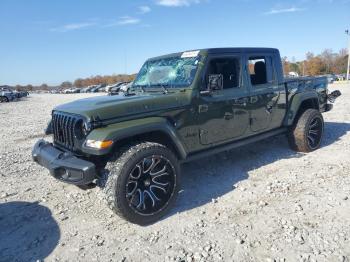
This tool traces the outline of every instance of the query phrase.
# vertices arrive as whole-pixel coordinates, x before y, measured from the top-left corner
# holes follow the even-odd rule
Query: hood
[[[103,121],[121,117],[131,117],[135,115],[149,113],[155,111],[179,108],[188,105],[190,102],[190,92],[184,91],[179,91],[177,92],[165,94],[161,93],[140,93],[130,96],[119,95],[111,96],[98,96],[79,100],[58,106],[53,110],[74,114],[81,115],[88,119],[94,119],[98,118]]]

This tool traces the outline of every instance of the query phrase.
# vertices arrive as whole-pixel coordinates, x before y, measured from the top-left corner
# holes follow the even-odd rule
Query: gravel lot
[[[104,205],[99,188],[84,191],[74,186],[63,184],[50,177],[46,170],[32,162],[30,153],[33,145],[42,136],[53,106],[87,96],[87,94],[59,95],[40,94],[31,96],[21,101],[0,105],[0,261],[233,261],[350,261],[350,85],[338,84],[330,87],[340,89],[344,95],[338,99],[333,111],[325,114],[325,135],[321,149],[309,154],[301,154],[291,151],[284,136],[278,137],[195,162],[183,166],[183,188],[176,206],[170,214],[159,222],[147,227],[136,226],[118,218]]]

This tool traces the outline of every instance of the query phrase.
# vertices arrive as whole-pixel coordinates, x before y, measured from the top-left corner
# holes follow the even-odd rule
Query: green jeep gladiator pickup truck
[[[84,99],[59,106],[52,111],[52,117],[45,134],[53,134],[53,144],[40,139],[35,145],[32,154],[34,161],[47,168],[54,177],[62,181],[80,186],[98,184],[104,192],[107,204],[114,212],[132,223],[143,225],[155,222],[169,210],[174,203],[180,187],[180,164],[280,134],[286,134],[292,149],[303,152],[310,152],[320,147],[324,129],[322,113],[331,110],[333,106],[326,101],[334,102],[335,98],[341,94],[338,90],[328,94],[326,77],[284,79],[279,50],[269,48],[213,48],[172,54],[149,59],[145,62],[129,90],[114,96],[102,96]]]

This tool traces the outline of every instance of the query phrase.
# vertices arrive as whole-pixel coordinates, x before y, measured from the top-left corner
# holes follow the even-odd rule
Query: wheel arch
[[[318,96],[316,92],[310,92],[306,93],[303,93],[295,94],[290,104],[285,125],[289,126],[293,125],[297,120],[307,109],[311,109],[320,110],[320,108]]]
[[[105,155],[114,152],[125,145],[135,141],[144,141],[160,143],[172,149],[180,161],[187,157],[187,151],[184,145],[181,141],[175,129],[167,119],[159,117],[154,117],[152,118],[147,118],[138,120],[134,120],[113,124],[106,127],[94,130],[88,135],[87,139],[98,140],[113,140],[115,145],[107,151],[95,151],[83,146],[83,152],[96,155]]]

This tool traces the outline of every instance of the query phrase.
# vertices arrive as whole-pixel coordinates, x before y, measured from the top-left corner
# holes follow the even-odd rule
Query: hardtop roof
[[[206,52],[209,54],[213,54],[232,53],[240,53],[244,52],[257,53],[263,52],[267,53],[271,53],[275,52],[279,53],[279,50],[275,48],[255,47],[223,47],[219,48],[213,48],[197,49],[189,50],[181,52],[173,53],[160,56],[158,56],[148,59],[149,60],[154,60],[159,59],[176,56],[179,56],[185,52],[198,51],[201,53]]]
[[[211,54],[214,53],[220,53],[239,52],[278,52],[278,49],[274,48],[253,47],[252,47],[228,47],[224,48],[217,48],[201,49],[206,51]]]

